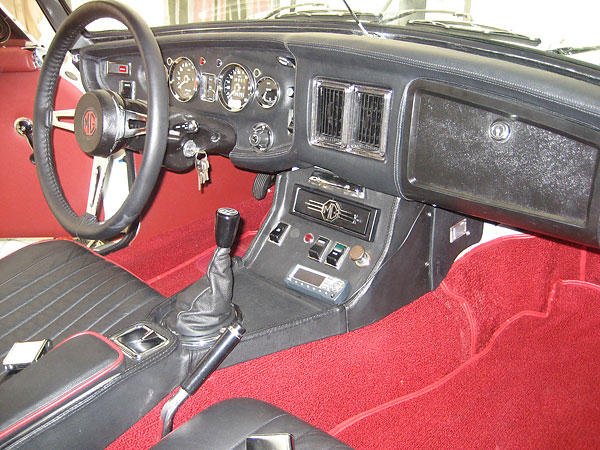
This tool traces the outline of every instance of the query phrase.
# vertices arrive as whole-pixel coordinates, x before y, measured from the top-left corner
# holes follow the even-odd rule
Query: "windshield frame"
[[[511,60],[522,64],[533,65],[545,70],[564,74],[576,78],[600,84],[600,66],[562,54],[525,45],[516,44],[504,39],[497,39],[483,33],[474,33],[469,30],[452,29],[414,23],[403,26],[363,22],[371,38],[384,38],[397,41],[406,41],[438,46],[460,51]],[[275,19],[255,19],[199,22],[151,27],[157,37],[175,34],[182,34],[243,31],[248,32],[279,33],[318,32],[355,35],[364,37],[362,32],[353,19],[339,21],[332,17],[317,16],[313,17],[286,17]],[[37,0],[53,27],[63,17],[70,13],[70,9],[65,0]],[[132,38],[128,30],[90,31],[86,29],[82,34],[85,38],[83,44]]]

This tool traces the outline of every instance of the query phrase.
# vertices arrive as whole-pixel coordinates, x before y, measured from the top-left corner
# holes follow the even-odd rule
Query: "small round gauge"
[[[222,105],[228,110],[234,112],[242,110],[250,101],[254,92],[254,80],[248,69],[238,64],[228,64],[222,70],[219,76],[220,83],[219,98]]]
[[[169,86],[171,91],[175,98],[181,102],[187,102],[191,100],[197,92],[199,83],[199,75],[193,62],[188,57],[180,57],[175,60],[171,66],[169,72]]]
[[[279,98],[280,94],[279,87],[277,83],[273,78],[267,76],[262,78],[257,81],[256,90],[256,98],[259,105],[266,109],[271,108],[276,104]]]

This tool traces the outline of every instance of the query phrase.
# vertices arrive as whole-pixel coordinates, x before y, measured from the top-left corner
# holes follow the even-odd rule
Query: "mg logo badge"
[[[91,136],[95,133],[97,126],[97,116],[93,110],[88,110],[84,115],[82,120],[82,124],[85,135]]]
[[[337,220],[340,216],[341,209],[338,202],[330,199],[323,204],[321,210],[321,214],[323,219],[328,222],[333,222]]]

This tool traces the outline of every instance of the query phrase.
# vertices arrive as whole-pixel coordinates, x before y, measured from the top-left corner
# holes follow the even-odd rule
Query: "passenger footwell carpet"
[[[358,449],[442,448],[597,448],[600,444],[600,314],[600,287],[591,283],[600,280],[600,255],[580,248],[536,237],[509,237],[480,246],[456,262],[443,284],[436,290],[374,324],[360,330],[308,344],[218,371],[182,408],[176,417],[176,427],[211,404],[226,398],[244,396],[266,400],[331,433]],[[148,448],[159,438],[158,416],[162,402],[108,448]]]
[[[600,323],[598,311],[600,304],[600,287],[579,281],[558,281],[543,312],[523,312],[497,330],[487,347],[460,367],[426,389],[402,396],[351,417],[328,431],[359,449],[410,448],[525,448],[529,449],[570,448],[597,448],[600,444],[600,394],[597,382],[600,375]]]

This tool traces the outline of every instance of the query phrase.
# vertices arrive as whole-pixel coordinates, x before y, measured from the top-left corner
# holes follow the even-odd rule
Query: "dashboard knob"
[[[273,134],[271,129],[268,124],[262,123],[257,123],[253,128],[251,133],[249,137],[250,145],[257,151],[263,152],[270,148],[273,142]]]
[[[357,244],[352,247],[349,252],[349,258],[355,262],[357,266],[362,267],[368,267],[371,263],[371,257],[367,251],[365,250],[363,246]]]

